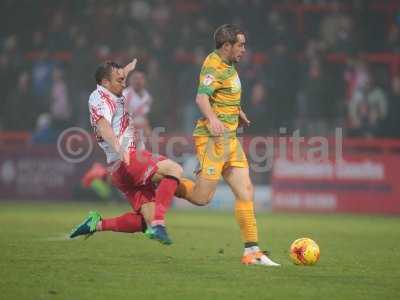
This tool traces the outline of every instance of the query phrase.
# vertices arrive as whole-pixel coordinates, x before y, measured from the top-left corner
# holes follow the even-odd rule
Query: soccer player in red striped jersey
[[[124,88],[123,95],[126,99],[125,103],[131,125],[134,131],[134,136],[136,148],[145,149],[145,146],[149,141],[151,134],[151,127],[148,118],[148,114],[150,113],[152,102],[152,97],[150,93],[146,88],[146,77],[143,71],[134,70],[128,77],[127,80],[128,87]],[[112,182],[107,170],[106,166],[96,161],[85,173],[81,180],[82,186],[85,188],[93,190],[100,199],[109,200],[112,191],[111,186]]]
[[[147,236],[157,240],[164,244],[172,243],[167,233],[165,225],[165,215],[170,206],[182,174],[182,167],[175,162],[162,156],[155,156],[151,153],[143,149],[138,149],[135,138],[133,125],[129,118],[125,103],[126,99],[123,95],[127,75],[135,69],[136,59],[123,68],[114,62],[107,62],[98,67],[95,75],[97,87],[90,96],[89,101],[90,121],[95,133],[99,145],[106,155],[113,184],[125,195],[132,207],[133,211],[114,218],[103,219],[99,213],[92,211],[84,221],[72,230],[70,237],[73,238],[82,235],[89,236],[98,231],[135,232],[145,232]],[[158,181],[156,188],[153,181]]]

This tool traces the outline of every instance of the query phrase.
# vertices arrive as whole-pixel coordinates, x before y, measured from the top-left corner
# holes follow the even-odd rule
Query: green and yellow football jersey
[[[241,85],[239,77],[234,65],[223,60],[216,50],[208,55],[203,64],[200,75],[200,81],[197,94],[204,94],[208,95],[211,106],[218,119],[227,127],[228,134],[235,135],[239,120],[241,93]],[[196,127],[193,133],[194,136],[212,136],[212,135],[208,128],[208,121],[206,118],[202,118],[197,121]]]

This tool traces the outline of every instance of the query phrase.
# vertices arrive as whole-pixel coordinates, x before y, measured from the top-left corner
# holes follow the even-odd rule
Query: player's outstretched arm
[[[225,127],[222,122],[218,119],[211,106],[209,100],[209,96],[205,94],[198,94],[196,98],[196,103],[198,106],[203,115],[208,119],[210,128],[209,128],[212,134],[218,136],[223,134],[225,130]]]
[[[117,138],[114,133],[110,124],[105,118],[101,118],[97,123],[97,128],[100,134],[105,141],[110,145],[111,145],[116,152],[121,154],[121,160],[123,160],[128,166],[129,164],[129,154],[122,150],[119,142]]]

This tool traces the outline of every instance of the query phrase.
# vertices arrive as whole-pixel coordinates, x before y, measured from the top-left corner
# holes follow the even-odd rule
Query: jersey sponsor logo
[[[203,85],[208,86],[213,82],[215,78],[214,77],[214,76],[210,74],[206,74],[203,80]]]

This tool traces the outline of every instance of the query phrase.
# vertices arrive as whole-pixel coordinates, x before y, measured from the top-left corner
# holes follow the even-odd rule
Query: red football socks
[[[105,231],[126,232],[126,233],[143,232],[145,229],[145,222],[142,215],[129,212],[114,218],[103,219],[101,225],[101,231]]]
[[[155,210],[154,219],[151,226],[160,225],[165,225],[165,220],[164,222],[166,212],[167,212],[171,205],[173,197],[175,193],[179,183],[178,179],[172,176],[167,176],[162,179],[156,191],[155,202]]]

